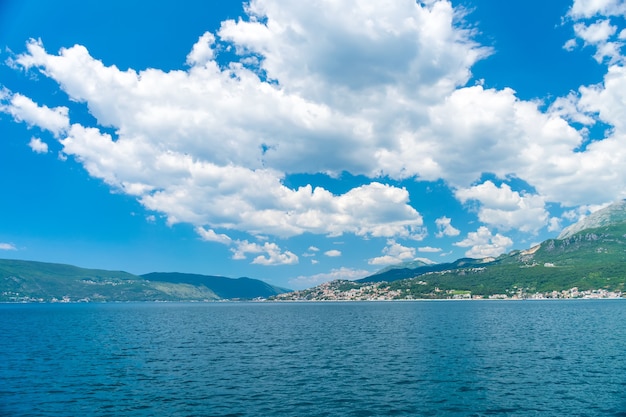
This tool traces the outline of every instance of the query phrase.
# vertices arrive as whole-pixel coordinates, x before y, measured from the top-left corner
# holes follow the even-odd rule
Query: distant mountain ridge
[[[613,225],[626,222],[626,200],[621,200],[589,215],[576,223],[565,228],[556,239],[562,240],[582,231],[588,229],[598,228],[604,226]]]
[[[425,258],[416,258],[414,260],[391,265],[388,266],[376,272],[376,274],[382,274],[392,270],[399,269],[413,269],[419,267],[430,265],[434,265],[437,263]]]
[[[245,299],[266,298],[289,290],[273,286],[257,279],[247,278],[234,279],[225,277],[177,273],[152,273],[140,276],[121,271],[113,271],[81,268],[71,265],[20,260],[0,259],[0,301],[18,302],[37,301],[41,302],[68,301],[101,302],[124,301],[215,301],[229,299]]]
[[[461,258],[457,260],[449,263],[434,263],[429,264],[419,263],[414,266],[410,263],[405,263],[399,264],[393,267],[388,267],[379,271],[374,274],[355,281],[356,282],[364,283],[369,282],[394,281],[407,278],[407,276],[414,276],[416,273],[421,275],[426,273],[439,272],[464,267],[479,266],[494,259],[489,257],[488,260],[468,258]]]
[[[246,277],[242,277],[236,279],[219,276],[212,276],[196,274],[176,273],[160,273],[156,272],[142,275],[140,276],[148,281],[165,282],[179,284],[188,284],[196,286],[204,286],[211,289],[220,299],[243,299],[264,298],[272,296],[289,290],[271,285],[259,280]]]

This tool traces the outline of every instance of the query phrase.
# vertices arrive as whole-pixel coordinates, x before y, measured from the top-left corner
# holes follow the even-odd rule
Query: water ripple
[[[626,361],[622,346],[626,336],[626,303],[619,301],[576,301],[570,302],[463,302],[272,304],[249,303],[185,304],[25,305],[0,305],[0,358],[0,415],[25,416],[85,415],[100,416],[343,416],[537,416],[541,415],[626,416]]]

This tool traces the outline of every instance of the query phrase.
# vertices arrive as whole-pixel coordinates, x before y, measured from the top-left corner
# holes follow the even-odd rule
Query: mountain
[[[375,275],[383,274],[393,270],[402,269],[413,269],[424,266],[433,265],[437,263],[425,258],[416,258],[414,260],[388,266],[378,271],[377,271]]]
[[[234,279],[222,277],[172,273],[153,273],[139,276],[120,271],[113,271],[81,268],[69,265],[18,260],[0,259],[0,301],[102,301],[211,301],[227,299],[244,299],[265,298],[288,290],[272,286],[262,281],[249,278]]]
[[[516,250],[495,258],[475,259],[463,258],[450,263],[423,265],[418,263],[414,266],[403,264],[382,270],[358,281],[336,281],[306,290],[277,296],[280,300],[293,299],[322,300],[356,299],[477,298],[494,297],[498,298],[559,297],[620,297],[626,289],[626,201],[620,201],[593,214],[564,230],[558,238],[547,240],[527,250]]]
[[[210,288],[220,299],[242,299],[265,298],[281,293],[290,291],[283,288],[273,286],[262,281],[245,277],[235,279],[218,276],[211,276],[195,274],[175,273],[151,273],[140,276],[149,281],[173,283],[174,284],[185,284],[192,285],[196,287],[205,287]]]
[[[370,276],[360,279],[354,282],[366,283],[369,282],[380,282],[384,281],[389,282],[395,281],[428,273],[438,272],[472,266],[480,266],[493,260],[493,258],[482,259],[462,258],[450,263],[431,263],[427,264],[423,262],[412,263],[408,262],[383,269]]]
[[[567,238],[583,230],[596,228],[626,222],[626,200],[622,200],[606,207],[591,214],[580,221],[564,229],[557,238],[559,240]]]

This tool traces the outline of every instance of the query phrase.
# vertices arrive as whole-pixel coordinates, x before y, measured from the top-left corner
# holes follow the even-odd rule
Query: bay
[[[572,416],[626,416],[626,302],[621,300],[523,301],[360,302],[328,303],[139,303],[115,304],[0,304],[0,416],[311,416]]]

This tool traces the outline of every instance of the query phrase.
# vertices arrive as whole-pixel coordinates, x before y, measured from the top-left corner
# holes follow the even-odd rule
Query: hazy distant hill
[[[288,291],[290,290],[273,286],[262,281],[245,277],[234,279],[218,276],[211,276],[195,274],[175,273],[150,273],[140,276],[148,281],[165,282],[177,284],[188,284],[197,287],[203,286],[209,288],[219,297],[223,299],[232,299],[239,298],[250,299],[259,297],[264,298]]]
[[[369,276],[356,281],[361,283],[374,282],[380,282],[384,281],[389,282],[395,281],[427,273],[444,271],[453,269],[470,267],[475,266],[480,266],[494,259],[483,260],[483,259],[462,258],[450,263],[444,263],[438,264],[434,263],[428,264],[421,262],[417,264],[405,263],[392,267],[388,267]]]
[[[259,280],[248,278],[235,279],[186,274],[166,274],[156,273],[138,276],[121,271],[112,271],[80,268],[70,265],[17,260],[0,260],[0,301],[110,301],[208,301],[226,299],[243,299],[264,298],[287,290],[275,287]]]

